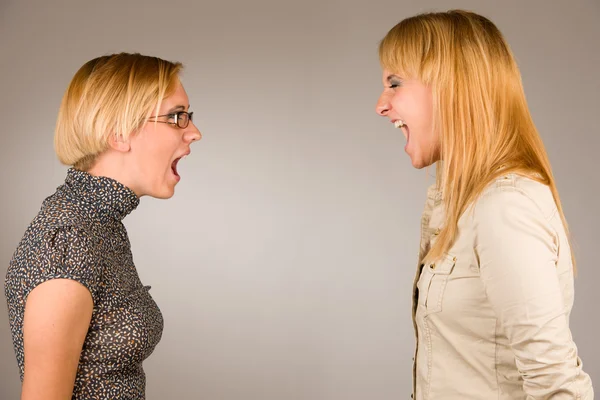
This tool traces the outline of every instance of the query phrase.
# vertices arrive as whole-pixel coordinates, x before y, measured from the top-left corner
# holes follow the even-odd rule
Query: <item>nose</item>
[[[198,129],[193,122],[190,121],[189,126],[188,126],[184,135],[184,139],[187,143],[191,143],[199,140],[203,137],[201,133]]]
[[[386,116],[390,110],[390,106],[389,97],[386,93],[382,93],[377,102],[376,107],[376,113],[381,116]]]

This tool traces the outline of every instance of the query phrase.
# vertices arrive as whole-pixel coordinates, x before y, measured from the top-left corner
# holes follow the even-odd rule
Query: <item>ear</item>
[[[112,149],[121,152],[125,153],[130,151],[131,146],[129,138],[125,139],[121,136],[115,132],[110,135],[109,140],[109,144]]]

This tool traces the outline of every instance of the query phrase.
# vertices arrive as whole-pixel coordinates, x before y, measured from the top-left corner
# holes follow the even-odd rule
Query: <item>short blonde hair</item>
[[[108,148],[111,134],[126,139],[144,124],[153,108],[158,112],[163,99],[174,92],[179,81],[179,73],[183,66],[178,62],[170,62],[159,58],[138,54],[120,53],[96,58],[87,62],[77,71],[64,94],[59,111],[55,130],[54,143],[55,151],[61,163],[86,171],[92,167],[97,156]]]
[[[382,67],[401,76],[416,79],[433,88],[433,125],[440,138],[442,161],[437,163],[437,187],[442,191],[446,217],[445,224],[436,241],[425,259],[432,262],[450,249],[458,232],[457,224],[460,217],[489,183],[502,174],[513,172],[528,176],[549,186],[553,195],[565,229],[568,229],[548,157],[527,105],[519,69],[507,42],[497,27],[486,17],[464,10],[452,10],[445,12],[424,13],[402,20],[386,34],[379,46],[379,57]]]

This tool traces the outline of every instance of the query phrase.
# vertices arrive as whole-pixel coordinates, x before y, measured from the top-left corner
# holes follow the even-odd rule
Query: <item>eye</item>
[[[169,113],[171,114],[167,114],[167,116],[169,120],[173,119],[174,120],[178,115],[178,113]]]

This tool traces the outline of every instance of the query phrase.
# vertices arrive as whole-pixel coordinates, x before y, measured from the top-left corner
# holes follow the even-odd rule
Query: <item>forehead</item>
[[[168,100],[187,99],[188,97],[186,92],[182,84],[178,82],[176,85],[175,90],[170,96],[165,99]]]
[[[161,109],[168,109],[179,106],[186,108],[189,106],[189,101],[188,96],[182,84],[181,83],[177,83],[175,91],[169,96],[163,99]]]

